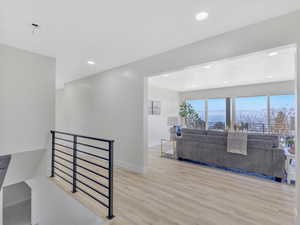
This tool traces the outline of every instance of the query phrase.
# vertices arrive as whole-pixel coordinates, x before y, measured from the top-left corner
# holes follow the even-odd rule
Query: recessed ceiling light
[[[229,83],[229,81],[225,81],[222,83],[227,84]]]
[[[212,66],[211,65],[207,65],[202,68],[208,69],[211,69]]]
[[[270,79],[274,77],[270,75],[266,77]]]
[[[204,12],[200,12],[196,14],[195,19],[198,21],[202,21],[207,19],[208,17],[208,13],[203,11]]]
[[[278,55],[278,52],[272,52],[267,55],[271,56],[275,56]]]
[[[93,61],[88,61],[87,63],[90,65],[95,65],[95,62]]]
[[[168,74],[164,74],[163,77],[168,77],[170,75]]]

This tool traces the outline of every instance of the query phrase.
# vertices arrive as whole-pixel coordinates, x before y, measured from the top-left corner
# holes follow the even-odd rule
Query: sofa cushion
[[[216,136],[227,136],[228,135],[227,132],[221,131],[208,130],[207,133],[207,135]]]
[[[182,131],[182,136],[191,135],[207,135],[207,131],[206,130],[196,129],[189,129],[183,128]]]
[[[279,137],[275,135],[259,134],[248,134],[248,140],[252,140],[264,142],[269,144],[271,146],[269,147],[278,148],[279,146]]]

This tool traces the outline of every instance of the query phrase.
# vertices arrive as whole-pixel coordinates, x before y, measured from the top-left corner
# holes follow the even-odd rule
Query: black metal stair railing
[[[98,202],[100,204],[108,209],[108,219],[112,219],[114,217],[113,212],[113,150],[114,141],[110,140],[63,132],[53,130],[51,131],[52,137],[52,150],[51,173],[51,177],[57,177],[72,186],[72,193],[79,191]],[[91,183],[84,181],[84,179],[90,181]]]

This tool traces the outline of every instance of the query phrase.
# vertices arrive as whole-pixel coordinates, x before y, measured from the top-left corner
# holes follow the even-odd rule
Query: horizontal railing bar
[[[59,165],[64,167],[72,171],[73,171],[73,169],[61,163],[54,160],[55,163],[59,164]]]
[[[106,151],[110,151],[108,149],[104,148],[103,148],[96,146],[91,145],[79,142],[77,142],[77,144],[82,145],[84,146],[93,148]]]
[[[92,198],[96,201],[101,204],[107,208],[109,208],[109,206],[101,201],[99,200],[95,197],[89,193],[79,187],[76,188],[78,189],[85,194]]]
[[[56,145],[57,145],[70,149],[74,150],[72,149],[74,148],[67,146],[57,143],[53,143]]]
[[[92,156],[98,158],[105,160],[109,160],[110,159],[100,156],[90,153],[77,149],[76,149],[78,152]]]
[[[73,157],[73,155],[71,154],[55,148],[54,147],[55,151],[57,151],[63,154],[67,155],[71,157]]]
[[[100,138],[92,137],[81,135],[76,134],[72,133],[58,131],[52,130],[50,131],[56,133],[61,134],[73,136],[76,136],[80,138],[84,138],[94,140],[106,142],[114,142],[114,140],[104,139]]]
[[[73,164],[74,163],[62,157],[55,154],[54,156],[59,158],[63,160],[68,162],[69,163]]]
[[[85,178],[90,180],[103,187],[107,189],[109,189],[109,187],[95,180],[94,179],[87,176],[77,171],[77,175],[78,173],[79,175],[84,177]]]
[[[77,175],[78,173],[79,175],[84,177],[84,178],[88,179],[101,186],[107,189],[109,189],[109,187],[97,181],[92,178],[89,177],[85,175],[80,172],[77,171]],[[54,162],[58,164],[59,164],[59,165],[64,167],[70,170],[71,171],[73,171],[73,169],[59,162],[55,161]]]
[[[108,206],[104,203],[89,193],[77,186],[77,190],[78,189],[84,193],[85,194],[92,198],[104,206],[108,208]],[[72,182],[71,182],[62,176],[55,172],[54,173],[54,174],[62,179],[68,183],[72,185]],[[87,186],[98,193],[108,198],[109,197],[101,193],[93,188],[90,187],[79,180],[78,179],[76,180],[83,184]]]
[[[68,176],[72,178],[73,178],[73,176],[64,171],[59,168],[55,166],[54,167],[54,168]]]
[[[78,179],[75,180],[89,188],[95,192],[103,196],[104,198],[105,196],[108,200],[109,197],[106,195],[97,190],[91,186],[87,184],[86,184],[80,180]]]
[[[77,156],[76,158],[90,164],[104,169],[107,170],[109,170],[109,168],[103,166],[90,161],[79,157]]]
[[[54,174],[62,179],[68,183],[72,185],[72,182],[71,182],[62,176],[58,174],[55,172],[54,173]]]
[[[104,178],[108,180],[109,178],[96,172],[85,167],[78,164],[77,165],[77,166],[86,170],[94,174]]]
[[[56,139],[68,142],[73,143],[73,140],[64,139],[64,138],[55,137],[55,139]]]

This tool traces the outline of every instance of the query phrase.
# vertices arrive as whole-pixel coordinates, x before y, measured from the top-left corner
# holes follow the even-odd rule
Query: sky
[[[271,96],[270,100],[271,108],[274,107],[281,108],[285,107],[286,108],[295,108],[295,95],[279,95],[275,96]]]

